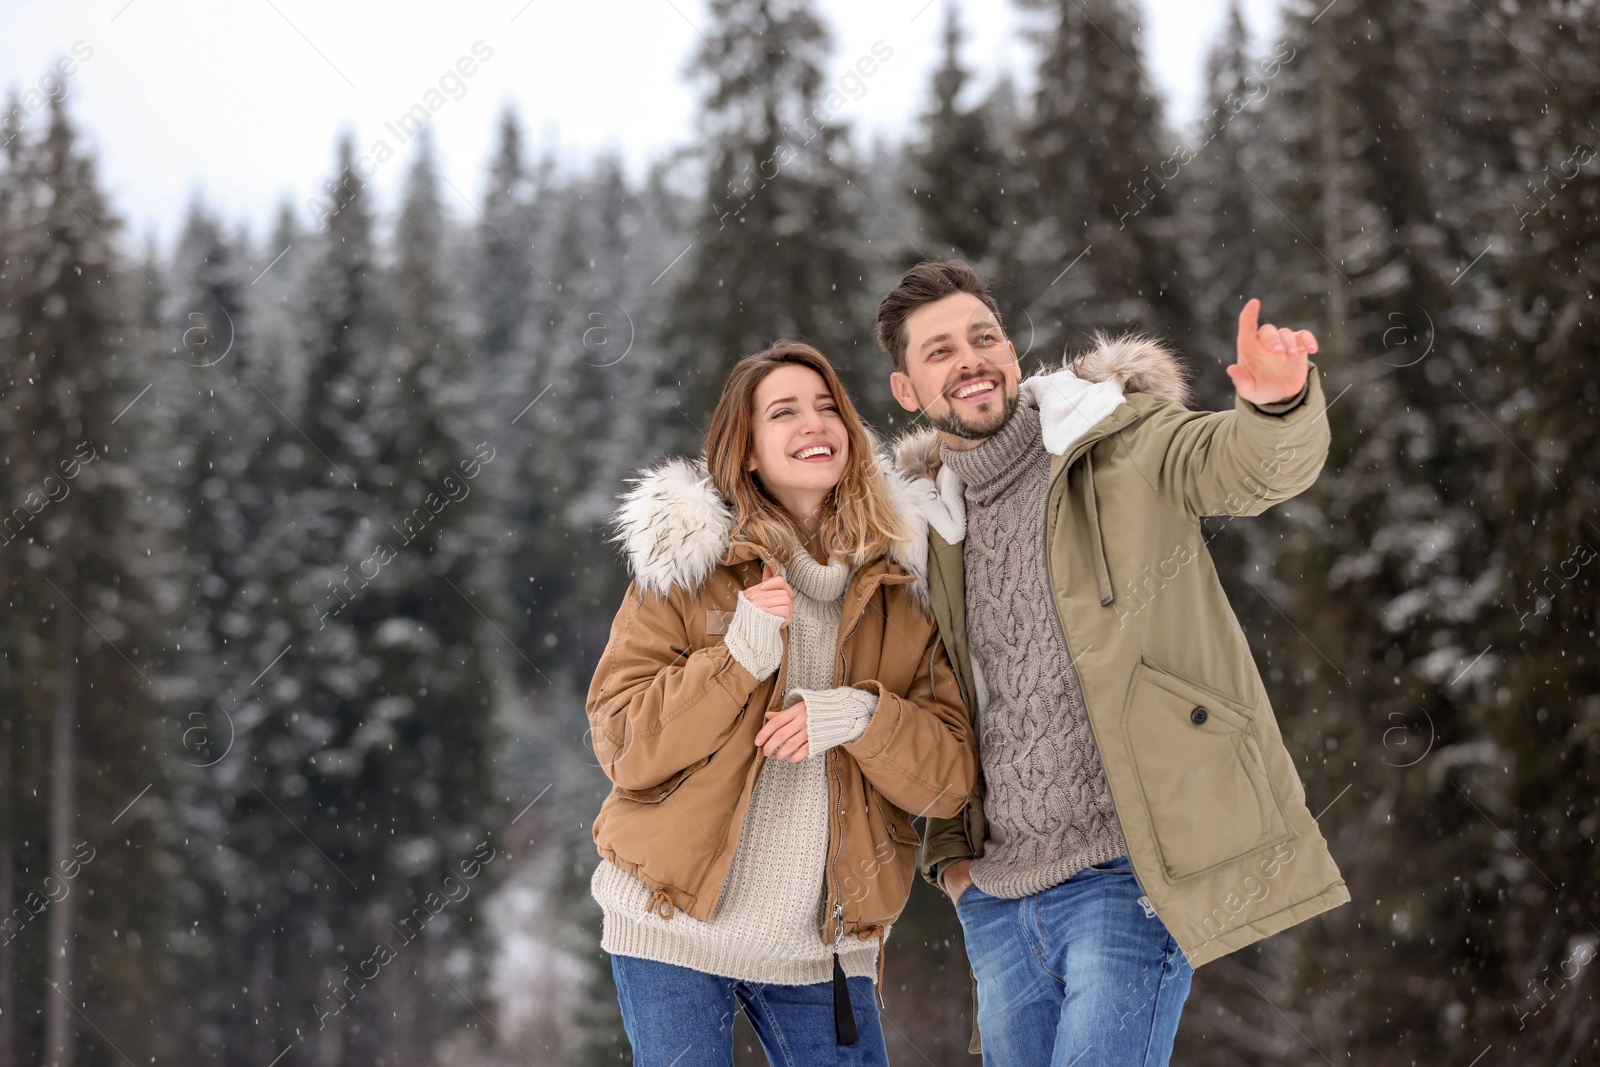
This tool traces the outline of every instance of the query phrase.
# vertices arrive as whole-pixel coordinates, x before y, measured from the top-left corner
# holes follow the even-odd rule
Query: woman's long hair
[[[734,367],[718,401],[705,442],[706,463],[716,488],[736,510],[732,538],[753,542],[785,560],[804,548],[805,536],[797,520],[771,496],[748,465],[753,448],[754,395],[761,380],[780,367],[792,365],[810,368],[822,378],[840,413],[849,444],[844,473],[821,507],[817,544],[829,559],[861,566],[885,554],[892,543],[910,536],[891,503],[876,447],[828,360],[815,347],[782,339],[761,352],[741,358]]]

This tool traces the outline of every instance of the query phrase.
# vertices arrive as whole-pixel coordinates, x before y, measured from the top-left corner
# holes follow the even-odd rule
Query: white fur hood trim
[[[612,517],[613,541],[621,544],[631,577],[644,589],[663,597],[673,588],[697,589],[718,565],[730,542],[735,513],[716,490],[704,464],[674,457],[640,473]]]
[[[1063,455],[1123,403],[1127,392],[1144,392],[1184,405],[1190,396],[1185,371],[1173,353],[1151,338],[1133,334],[1114,339],[1097,334],[1093,349],[1076,360],[1069,359],[1056,371],[1033,376],[1018,384],[1038,403],[1043,442],[1049,454]],[[963,485],[954,472],[940,463],[938,434],[930,428],[902,437],[895,445],[895,464],[899,473],[922,489],[917,498],[927,523],[952,545],[964,540],[965,524]]]
[[[643,589],[664,597],[673,589],[697,590],[718,566],[730,546],[735,512],[715,487],[703,461],[674,457],[640,473],[612,517],[613,540],[621,545],[631,578]],[[927,586],[928,523],[924,515],[926,489],[890,469],[881,458],[891,503],[909,529],[908,539],[891,544],[889,558],[913,577],[912,593],[925,610],[931,609]]]

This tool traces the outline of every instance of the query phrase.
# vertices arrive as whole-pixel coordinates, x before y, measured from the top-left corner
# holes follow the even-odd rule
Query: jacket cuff
[[[1293,411],[1304,403],[1310,389],[1310,374],[1308,369],[1307,379],[1299,393],[1287,400],[1271,404],[1256,404],[1252,402],[1246,401],[1254,409],[1264,414],[1277,417],[1285,415]]]
[[[793,694],[806,703],[807,738],[811,757],[832,748],[859,739],[868,727],[879,698],[873,693],[847,686],[823,690],[796,689]]]
[[[783,657],[782,617],[764,611],[750,602],[741,591],[738,595],[736,610],[725,637],[725,643],[732,657],[759,682],[764,681],[778,670]]]
[[[949,855],[931,862],[924,862],[921,867],[921,872],[924,879],[948,898],[942,882],[943,875],[950,865],[962,859],[969,859],[973,857],[954,855]]]

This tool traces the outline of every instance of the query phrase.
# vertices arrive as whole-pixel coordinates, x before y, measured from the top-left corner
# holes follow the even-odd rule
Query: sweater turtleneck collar
[[[952,469],[964,485],[967,494],[981,504],[995,500],[1027,469],[1045,455],[1038,403],[1027,390],[1022,390],[1014,413],[997,432],[970,450],[956,450],[941,442],[940,449],[941,461]]]
[[[814,600],[824,603],[830,603],[842,597],[846,591],[852,568],[841,560],[826,564],[819,563],[806,551],[801,549],[784,565],[784,575],[797,591]]]

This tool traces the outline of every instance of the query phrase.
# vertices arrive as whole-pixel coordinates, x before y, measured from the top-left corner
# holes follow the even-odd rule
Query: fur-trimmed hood
[[[698,590],[732,548],[734,508],[716,489],[703,459],[672,457],[638,474],[612,518],[613,541],[620,544],[631,578],[643,589],[662,597],[673,589]],[[927,583],[928,525],[920,499],[924,492],[911,480],[889,469],[886,456],[878,459],[887,484],[890,500],[908,530],[908,537],[891,545],[888,558],[913,577],[912,594],[926,612],[930,605]]]
[[[1097,333],[1092,349],[1074,359],[1069,356],[1060,369],[1024,379],[1019,386],[1038,402],[1043,440],[1048,453],[1061,456],[1124,403],[1126,393],[1145,393],[1186,406],[1190,396],[1187,371],[1171,351],[1152,338],[1134,333],[1115,338]],[[962,540],[965,532],[965,508],[961,483],[953,471],[942,468],[939,436],[933,428],[927,428],[901,436],[894,445],[894,470],[910,483],[910,498],[915,500],[926,521],[951,545]]]
[[[1095,335],[1093,348],[1076,358],[1069,356],[1059,369],[1025,379],[1018,388],[1028,389],[1039,403],[1047,451],[1062,455],[1092,426],[1119,406],[1126,393],[1146,393],[1186,406],[1191,397],[1187,370],[1175,354],[1153,338],[1133,333],[1116,338],[1102,334]],[[908,479],[933,479],[941,469],[938,434],[931,427],[901,435],[894,444],[894,470]]]

